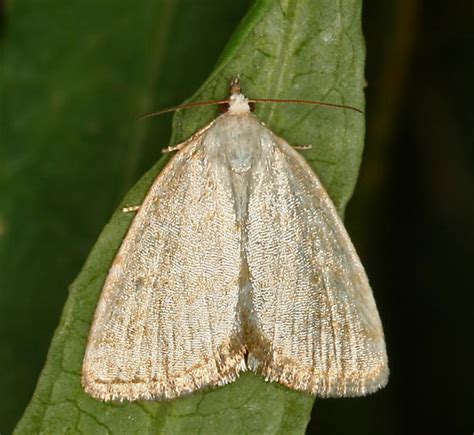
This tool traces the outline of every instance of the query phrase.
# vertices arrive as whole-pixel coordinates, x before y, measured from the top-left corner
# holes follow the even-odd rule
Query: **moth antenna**
[[[229,98],[224,100],[213,100],[202,102],[193,102],[167,108],[154,112],[149,113],[142,115],[137,118],[138,120],[146,118],[160,115],[165,113],[172,112],[178,110],[197,107],[212,105],[218,105],[229,104]]]
[[[331,108],[339,108],[352,110],[362,114],[363,111],[355,107],[347,105],[326,102],[314,100],[290,99],[276,99],[270,98],[254,99],[250,98],[246,101],[250,103],[279,103],[302,104],[316,105]],[[178,110],[213,105],[227,105],[230,103],[230,99],[225,99],[223,100],[213,100],[202,102],[192,102],[159,110],[159,111],[148,113],[138,117],[137,119],[140,120],[146,118],[151,117]],[[235,77],[230,84],[230,94],[232,95],[241,94],[241,89],[239,77]]]
[[[362,114],[365,112],[355,107],[341,104],[331,103],[321,101],[313,100],[289,99],[275,99],[269,98],[257,99],[253,99],[249,98],[248,101],[250,103],[287,103],[304,104],[317,105],[330,108],[339,108],[352,110]]]

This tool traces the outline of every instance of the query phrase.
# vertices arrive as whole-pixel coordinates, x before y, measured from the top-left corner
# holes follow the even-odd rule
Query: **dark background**
[[[308,433],[410,434],[415,433],[446,434],[469,434],[474,430],[472,411],[474,397],[471,373],[473,366],[473,306],[474,282],[471,276],[474,256],[474,112],[472,107],[474,67],[473,2],[416,1],[404,0],[385,2],[365,0],[363,24],[367,42],[367,143],[358,186],[348,208],[346,220],[364,261],[375,292],[386,335],[391,371],[390,383],[384,391],[367,398],[350,400],[316,401]],[[362,414],[367,425],[357,430]]]
[[[474,88],[471,81],[474,76],[474,5],[473,1],[365,0],[363,21],[367,44],[367,145],[357,190],[348,207],[346,222],[372,283],[385,329],[392,375],[388,386],[382,391],[364,399],[316,400],[308,433],[327,434],[408,434],[412,433],[469,434],[473,432],[473,348],[472,329],[474,281],[472,277],[474,246],[474,167]],[[8,280],[3,289],[0,362],[2,393],[0,431],[8,433],[19,418],[31,395],[67,294],[62,292],[77,274],[98,234],[123,194],[153,161],[150,147],[145,147],[143,161],[137,163],[120,186],[103,185],[105,179],[113,179],[123,171],[118,162],[115,169],[84,182],[97,186],[98,198],[70,198],[71,209],[83,210],[88,201],[104,205],[94,216],[94,226],[78,226],[78,244],[69,252],[62,252],[61,220],[69,219],[68,212],[56,214],[54,223],[45,213],[56,206],[43,187],[62,179],[60,173],[49,178],[31,168],[37,186],[25,187],[19,196],[24,202],[11,204],[0,198],[3,207],[22,207],[15,215],[22,220],[25,237],[35,241],[39,257],[36,262],[21,244],[2,256],[2,269],[21,271],[29,258],[28,273],[16,272],[13,286]],[[227,21],[199,23],[212,31],[199,35],[192,56],[206,56],[209,67],[195,67],[193,78],[182,83],[179,75],[161,74],[160,85],[173,91],[160,97],[161,106],[169,105],[188,97],[205,78],[226,42],[226,38],[213,39],[212,32],[229,35],[246,12],[250,1],[240,1],[227,11]],[[41,90],[24,88],[13,105],[5,106],[9,90],[2,90],[2,130],[6,121],[15,123],[15,115],[42,98]],[[34,287],[43,278],[53,284],[43,293],[19,293],[10,299],[6,293]],[[170,64],[179,62],[188,48],[175,41],[166,58]],[[8,9],[4,16],[2,39],[8,38],[10,29],[22,35],[39,29],[19,29],[10,23]],[[41,263],[45,258],[57,265],[58,273],[52,278],[42,274]],[[169,135],[168,119],[156,123],[155,137]],[[68,170],[72,179],[76,178],[74,161],[50,162]],[[48,221],[47,226],[36,229],[28,224],[32,219]],[[0,174],[0,187],[8,186],[8,172]],[[22,333],[23,328],[34,328],[35,334],[30,339]],[[56,188],[67,195],[68,178]],[[218,8],[218,2],[200,2],[201,7]],[[99,156],[89,155],[92,166]],[[86,210],[80,219],[89,218]]]

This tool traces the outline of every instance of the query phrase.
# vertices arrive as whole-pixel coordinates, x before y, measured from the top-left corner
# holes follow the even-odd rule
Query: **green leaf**
[[[228,433],[304,433],[314,398],[264,381],[253,374],[246,374],[233,384],[168,402],[141,402],[117,404],[107,404],[94,400],[83,392],[80,385],[80,373],[85,343],[97,300],[109,267],[131,220],[130,216],[120,211],[121,206],[139,204],[152,181],[166,161],[160,160],[127,195],[96,243],[81,273],[73,284],[34,396],[15,433],[20,434],[39,433]],[[253,97],[294,98],[314,99],[363,107],[363,75],[364,51],[360,25],[360,0],[289,0],[285,1],[261,0],[256,2],[232,37],[217,66],[192,100],[202,100],[226,97],[229,78],[240,73],[244,94]],[[293,144],[312,144],[313,148],[304,154],[317,172],[342,214],[355,185],[363,144],[364,120],[362,115],[348,111],[281,104],[261,104],[256,113],[270,128]],[[172,142],[177,142],[187,137],[215,116],[215,109],[201,108],[180,112],[175,116]]]
[[[0,265],[0,434],[11,433],[30,399],[67,296],[66,288],[78,273],[98,235],[120,200],[145,170],[149,169],[161,154],[159,148],[167,145],[171,128],[170,118],[165,116],[148,123],[135,121],[137,116],[155,108],[175,104],[190,95],[208,75],[236,25],[245,14],[251,0],[199,0],[142,0],[117,4],[116,0],[40,0],[33,2],[8,2],[5,24],[2,28],[0,58]],[[197,38],[195,29],[199,26],[210,29]]]

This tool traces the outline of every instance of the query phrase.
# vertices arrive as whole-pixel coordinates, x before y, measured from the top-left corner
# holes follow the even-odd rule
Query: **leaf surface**
[[[167,145],[171,128],[170,117],[157,118],[151,123],[137,122],[136,117],[154,108],[172,105],[189,96],[207,76],[235,27],[244,15],[251,0],[201,0],[197,2],[185,0],[145,0],[127,2],[84,0],[78,1],[41,0],[33,2],[6,2],[5,22],[1,23],[0,80],[0,343],[0,434],[11,433],[30,399],[67,296],[67,288],[79,271],[98,236],[122,197],[136,181],[161,155],[159,148]],[[195,29],[200,26],[213,30],[196,37]]]
[[[121,206],[139,204],[151,183],[165,163],[166,157],[149,170],[128,194],[100,236],[80,274],[73,284],[34,396],[16,431],[20,434],[35,433],[158,433],[225,433],[229,434],[254,433],[274,434],[303,433],[310,416],[313,398],[264,381],[249,372],[230,385],[167,402],[141,402],[117,404],[107,404],[94,400],[83,392],[80,385],[80,372],[86,339],[95,308],[107,271],[131,221],[131,216],[120,211]],[[360,26],[360,0],[290,0],[284,1],[260,0],[255,2],[229,42],[213,72],[191,99],[195,101],[226,97],[230,77],[240,74],[244,93],[249,97],[296,98],[313,99],[353,105],[363,109],[363,79],[364,49]],[[256,114],[272,129],[290,143],[302,145],[312,144],[313,148],[303,153],[318,174],[341,213],[352,193],[356,181],[363,144],[364,117],[354,112],[305,106],[262,104],[257,107]],[[174,119],[172,143],[180,142],[217,115],[215,108],[201,108],[178,112]]]

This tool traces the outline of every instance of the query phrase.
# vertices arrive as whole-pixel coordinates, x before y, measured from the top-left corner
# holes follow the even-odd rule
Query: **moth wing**
[[[246,325],[249,351],[248,363],[250,368],[265,376],[267,380],[275,381],[293,388],[321,396],[356,396],[375,391],[386,383],[388,376],[387,360],[382,327],[367,276],[334,206],[318,178],[303,158],[283,140],[272,135],[262,142],[262,154],[253,175],[249,198],[246,250],[251,293],[250,324]]]
[[[197,138],[176,154],[152,185],[127,234],[109,272],[97,307],[84,358],[82,380],[85,390],[93,396],[103,400],[127,400],[175,397],[205,387],[231,382],[245,366],[244,352],[237,320],[237,307],[240,267],[240,232],[237,228],[232,194],[226,169],[208,159],[201,138]]]

